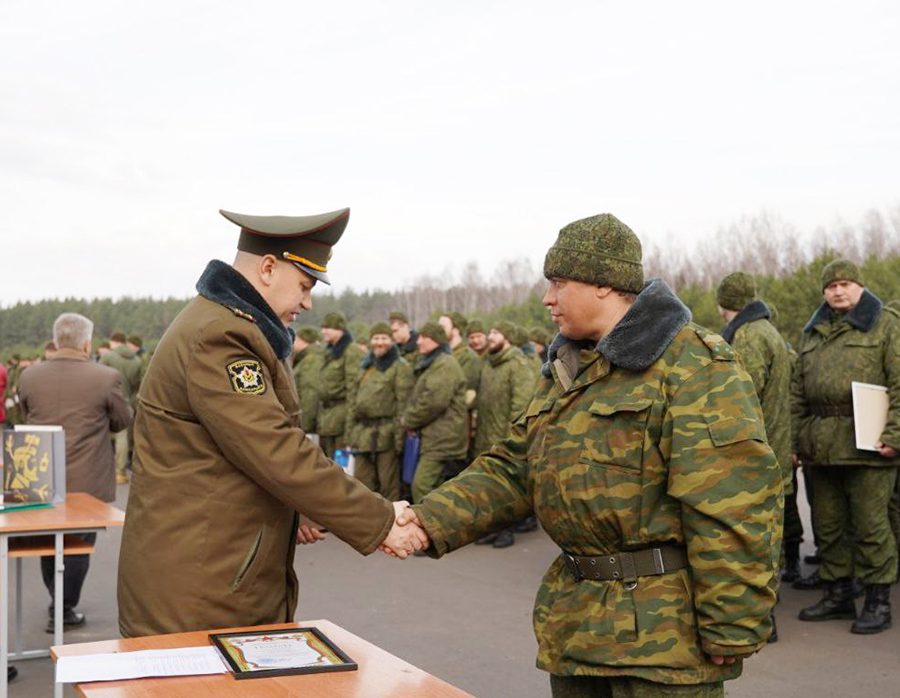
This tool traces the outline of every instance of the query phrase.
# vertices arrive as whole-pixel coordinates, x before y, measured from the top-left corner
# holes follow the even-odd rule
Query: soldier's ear
[[[595,291],[596,297],[600,299],[604,299],[612,293],[613,289],[609,286],[597,286]]]

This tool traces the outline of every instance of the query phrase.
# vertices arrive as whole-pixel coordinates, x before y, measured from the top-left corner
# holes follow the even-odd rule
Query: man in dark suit
[[[64,313],[54,322],[53,333],[57,351],[52,359],[34,366],[22,374],[19,387],[20,403],[25,424],[60,425],[65,429],[67,492],[87,492],[105,502],[114,501],[116,484],[114,457],[110,434],[125,429],[132,421],[133,413],[123,393],[122,378],[117,370],[89,361],[93,323],[88,319],[75,313]],[[85,614],[75,611],[89,566],[89,555],[66,555],[65,559],[64,586],[64,623],[67,628],[84,624]],[[43,579],[52,599],[54,578],[53,557],[44,557],[41,561]],[[53,632],[53,606],[51,602],[48,632]],[[83,538],[90,544],[94,543],[97,534],[83,534]]]

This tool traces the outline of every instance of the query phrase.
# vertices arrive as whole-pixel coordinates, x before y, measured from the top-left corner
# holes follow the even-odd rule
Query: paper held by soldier
[[[856,446],[859,450],[878,451],[874,444],[880,441],[882,433],[886,425],[889,405],[889,399],[886,386],[862,383],[853,381],[851,385],[852,393]]]

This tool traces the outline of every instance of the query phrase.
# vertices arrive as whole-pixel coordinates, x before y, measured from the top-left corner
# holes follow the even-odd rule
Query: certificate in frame
[[[215,634],[209,634],[210,641],[217,648],[237,679],[257,678],[337,671],[352,671],[358,669],[358,664],[314,626],[283,629]]]

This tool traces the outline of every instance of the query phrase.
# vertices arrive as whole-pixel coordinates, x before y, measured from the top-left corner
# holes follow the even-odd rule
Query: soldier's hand
[[[298,527],[296,543],[298,545],[312,544],[320,540],[324,540],[327,536],[323,530],[307,524],[304,524]]]
[[[799,467],[800,466],[800,462],[798,454],[792,452],[791,457],[792,464],[795,469]]]
[[[394,525],[380,547],[383,552],[397,558],[404,559],[410,554],[427,547],[430,543],[427,535],[418,523],[418,519],[413,512],[413,519],[406,512],[411,512],[408,501],[393,502],[395,517]],[[414,517],[416,523],[412,523]]]
[[[874,448],[878,449],[880,455],[885,458],[894,458],[898,456],[898,450],[892,447],[887,445],[880,441],[879,441],[874,444]]]
[[[734,655],[709,655],[710,659],[714,664],[719,665],[730,665],[735,663],[739,657]]]

